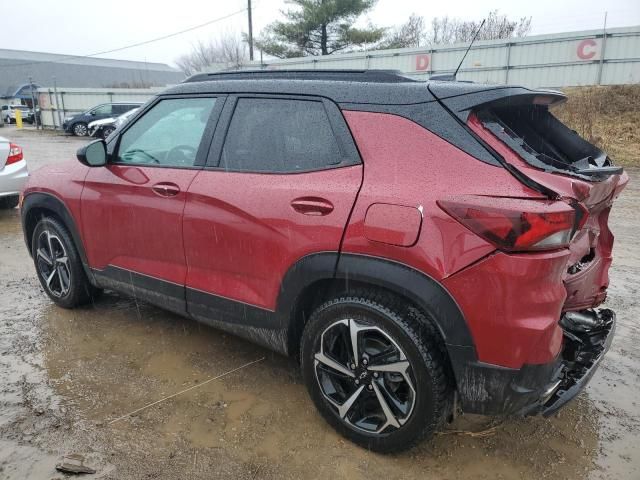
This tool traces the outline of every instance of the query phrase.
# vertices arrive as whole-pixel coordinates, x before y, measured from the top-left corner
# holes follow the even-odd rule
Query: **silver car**
[[[20,105],[3,105],[1,108],[1,113],[3,122],[9,124],[16,123],[16,111],[19,110],[21,111],[21,116],[24,122],[33,124],[34,120],[34,116],[33,111],[26,106]]]
[[[3,137],[0,137],[0,208],[15,208],[19,202],[19,195],[29,176],[26,161],[24,158],[22,148]]]

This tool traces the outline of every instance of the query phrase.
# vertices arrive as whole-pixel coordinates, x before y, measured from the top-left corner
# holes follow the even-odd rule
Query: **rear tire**
[[[0,198],[0,208],[3,209],[13,209],[18,206],[19,202],[19,196],[17,195],[12,195],[14,196],[9,196]]]
[[[73,308],[91,302],[102,292],[89,282],[71,236],[65,226],[54,217],[45,217],[36,224],[32,238],[32,254],[38,278],[46,294],[58,305],[64,308]]]
[[[444,351],[437,339],[437,333],[427,318],[419,311],[400,299],[386,293],[367,289],[349,293],[328,301],[317,308],[311,315],[303,333],[301,345],[302,372],[309,394],[323,417],[340,433],[352,441],[370,450],[387,453],[407,449],[435,433],[451,411],[451,381],[447,374],[447,362]],[[354,340],[358,353],[354,356]]]

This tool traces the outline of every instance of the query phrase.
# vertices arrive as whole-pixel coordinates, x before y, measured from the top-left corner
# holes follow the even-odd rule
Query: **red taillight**
[[[10,145],[9,154],[6,161],[5,165],[9,165],[13,163],[15,163],[22,160],[23,158],[23,152],[21,147],[12,143]]]
[[[576,227],[576,210],[568,204],[560,201],[551,201],[475,196],[471,195],[437,202],[440,207],[469,229],[497,246],[500,250],[515,251],[546,250],[560,248],[569,244]]]

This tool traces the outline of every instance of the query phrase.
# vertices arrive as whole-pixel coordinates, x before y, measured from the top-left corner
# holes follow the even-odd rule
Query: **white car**
[[[0,137],[0,208],[15,208],[19,202],[19,195],[29,176],[26,161],[24,158],[22,148],[3,137]]]
[[[106,118],[94,121],[88,124],[89,136],[105,139],[114,131],[128,121],[140,108],[135,108],[115,118]]]
[[[26,106],[20,105],[3,105],[1,108],[2,121],[8,124],[12,123],[16,123],[16,111],[20,110],[23,121],[27,123],[33,123],[34,120],[33,111]]]

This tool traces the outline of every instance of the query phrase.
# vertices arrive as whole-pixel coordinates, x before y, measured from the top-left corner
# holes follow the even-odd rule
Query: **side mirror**
[[[104,140],[96,140],[79,149],[77,152],[77,157],[80,162],[81,163],[90,167],[106,166],[107,153],[106,152],[106,145]]]

